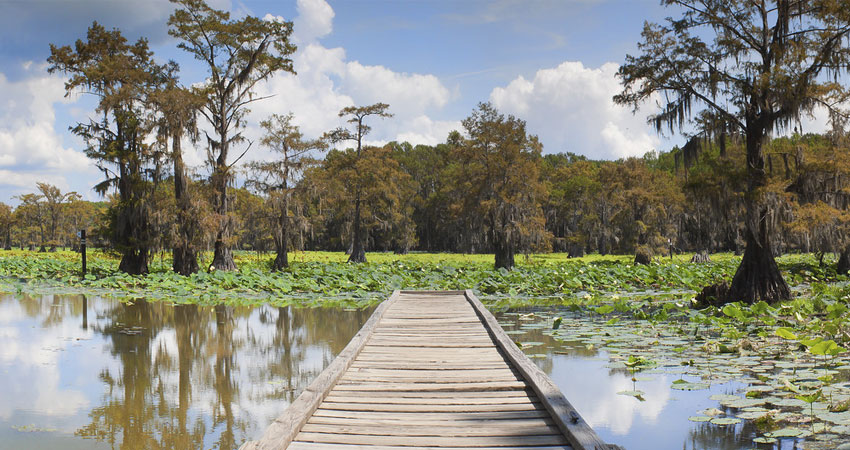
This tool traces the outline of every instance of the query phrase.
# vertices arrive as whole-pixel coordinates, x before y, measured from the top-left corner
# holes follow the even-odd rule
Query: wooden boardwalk
[[[396,292],[378,307],[370,319],[335,360],[266,431],[261,440],[244,444],[242,450],[264,449],[361,449],[380,450],[422,448],[515,448],[597,450],[618,448],[604,443],[582,419],[547,376],[518,349],[471,291],[433,292]]]

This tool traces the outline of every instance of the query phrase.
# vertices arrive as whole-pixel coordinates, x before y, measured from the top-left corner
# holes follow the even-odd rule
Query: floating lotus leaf
[[[753,439],[753,442],[763,444],[772,444],[777,442],[777,439],[772,437],[760,437]]]
[[[640,397],[646,394],[642,391],[638,390],[633,390],[631,391],[623,391],[617,392],[618,395],[622,395],[636,397]]]
[[[700,390],[709,389],[710,385],[706,383],[700,383],[698,382],[694,383],[688,382],[683,383],[675,384],[671,386],[672,389],[688,391]]]
[[[707,416],[692,416],[688,418],[689,421],[696,422],[709,422],[713,419],[712,418]]]
[[[815,440],[822,441],[832,441],[837,440],[840,436],[835,434],[818,432],[814,437]]]
[[[743,419],[752,420],[765,416],[769,412],[766,410],[764,411],[754,411],[740,412],[736,414],[736,416]]]
[[[850,435],[850,425],[839,425],[841,426],[836,426],[831,429],[832,433],[845,434]]]
[[[711,419],[710,423],[718,425],[731,425],[736,424],[741,422],[741,419],[737,418],[714,418],[712,419]]]
[[[777,401],[771,403],[777,406],[787,407],[800,408],[808,406],[807,402],[793,398],[786,398],[781,400]]]
[[[766,413],[770,411],[766,408],[759,406],[753,406],[755,407],[750,407],[742,408],[741,411],[748,412],[762,413]]]
[[[766,392],[771,392],[775,390],[775,388],[771,386],[763,385],[751,385],[746,389],[747,391]]]
[[[789,427],[788,428],[784,428],[765,434],[766,437],[778,438],[787,437],[796,437],[800,436],[804,434],[804,430],[799,428]]]
[[[712,416],[712,417],[726,414],[723,411],[716,408],[708,408],[703,411],[703,414],[707,416]]]
[[[709,399],[717,401],[728,401],[735,400],[743,398],[741,397],[736,395],[722,394],[714,394],[709,397]]]
[[[812,432],[816,434],[821,433],[826,433],[830,431],[830,427],[826,424],[822,423],[814,423],[812,427]]]
[[[724,406],[732,408],[744,408],[758,406],[762,405],[766,403],[764,399],[758,399],[742,398],[740,399],[723,401],[719,402]]]
[[[531,347],[542,345],[543,345],[543,342],[531,341],[527,342],[521,342],[520,344],[522,348]]]

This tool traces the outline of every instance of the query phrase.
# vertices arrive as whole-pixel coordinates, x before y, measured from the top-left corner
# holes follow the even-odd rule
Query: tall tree
[[[22,248],[25,241],[32,249],[36,243],[36,239],[38,239],[39,251],[45,251],[47,217],[42,195],[30,193],[21,195],[15,197],[21,202],[15,211],[16,221],[21,229],[22,241]]]
[[[204,98],[191,90],[178,85],[175,66],[168,73],[166,85],[151,96],[159,114],[158,127],[158,136],[161,145],[165,147],[171,142],[170,156],[173,166],[174,196],[176,211],[174,227],[172,234],[172,267],[175,272],[185,276],[191,275],[199,270],[196,245],[201,233],[201,222],[198,201],[191,189],[191,182],[183,159],[182,142],[184,137],[189,137],[193,143],[198,139],[197,113],[204,104]]]
[[[649,118],[659,131],[666,126],[671,131],[682,128],[692,117],[692,111],[702,107],[743,135],[746,143],[747,186],[746,203],[746,251],[733,279],[728,298],[750,302],[761,300],[774,301],[790,298],[790,291],[779,270],[772,252],[770,223],[772,211],[764,189],[767,183],[763,145],[774,130],[788,126],[818,105],[834,110],[834,103],[844,95],[844,88],[835,80],[846,71],[850,62],[848,35],[850,31],[850,9],[843,0],[795,0],[756,1],[733,0],[663,0],[663,4],[681,9],[681,18],[669,18],[666,25],[646,24],[639,44],[640,56],[628,56],[618,73],[625,89],[613,99],[618,103],[636,107],[660,92],[663,103],[661,111]]]
[[[393,116],[388,111],[390,105],[383,103],[377,103],[372,105],[359,107],[353,106],[343,108],[339,113],[339,117],[347,117],[347,122],[353,125],[353,129],[338,128],[327,133],[326,138],[334,143],[349,141],[356,143],[355,153],[352,164],[357,165],[363,157],[363,138],[371,131],[371,127],[365,124],[364,120],[370,116],[374,116],[387,118]],[[361,221],[362,196],[364,187],[362,180],[356,180],[353,187],[354,204],[355,208],[354,212],[351,250],[348,261],[356,263],[366,262],[364,239]],[[361,174],[363,170],[369,171],[367,167],[359,167],[356,171]]]
[[[280,71],[295,73],[289,56],[297,49],[289,40],[292,30],[292,22],[259,19],[251,16],[232,20],[229,12],[213,9],[202,0],[170,0],[179,6],[169,19],[169,34],[181,40],[178,46],[206,65],[209,76],[204,86],[198,90],[207,100],[200,111],[214,130],[215,137],[208,136],[208,157],[212,170],[211,183],[214,190],[214,209],[220,221],[216,237],[212,267],[219,270],[236,270],[229,241],[232,231],[231,219],[228,214],[228,185],[232,177],[231,168],[242,156],[229,161],[231,146],[245,141],[239,129],[243,127],[248,105],[263,98],[254,94],[256,85]]]
[[[549,246],[550,234],[544,230],[545,220],[541,206],[545,190],[539,172],[542,147],[536,136],[526,134],[526,122],[511,115],[506,116],[500,113],[489,103],[481,103],[473,113],[462,122],[468,137],[453,143],[453,171],[454,209],[474,221],[483,221],[484,227],[495,254],[495,268],[513,268],[515,252],[528,251],[535,247]]]
[[[11,250],[11,231],[13,223],[13,212],[11,207],[5,203],[0,202],[0,238],[4,243],[3,249],[7,250]]]
[[[79,200],[80,196],[75,192],[62,193],[58,187],[42,182],[35,183],[44,201],[45,217],[47,220],[47,233],[48,243],[51,247],[51,251],[54,251],[59,244],[58,239],[57,232],[65,215],[65,208],[66,204],[74,200]]]
[[[145,119],[148,113],[147,94],[163,82],[164,68],[155,63],[147,41],[143,38],[130,45],[117,29],[109,31],[96,22],[88,29],[87,41],[77,40],[74,47],[50,45],[49,72],[60,72],[71,75],[65,84],[66,96],[77,90],[82,90],[98,97],[96,112],[101,116],[98,120],[90,119],[88,123],[79,123],[71,130],[87,142],[86,156],[93,159],[106,178],[94,188],[102,196],[113,188],[117,188],[117,201],[109,211],[110,240],[122,254],[119,270],[132,274],[147,273],[151,238],[149,197],[151,193],[150,174],[147,167],[151,159],[151,148],[145,141],[150,132],[150,123]]]
[[[289,114],[284,116],[275,114],[260,123],[265,132],[260,143],[278,154],[280,158],[270,161],[256,161],[249,165],[254,174],[250,182],[255,188],[267,194],[275,215],[274,240],[276,256],[271,269],[281,270],[289,267],[288,254],[288,246],[292,226],[290,216],[291,216],[290,203],[297,182],[304,170],[318,162],[311,156],[314,151],[326,149],[326,144],[321,140],[305,140],[298,127],[292,123],[293,115]]]

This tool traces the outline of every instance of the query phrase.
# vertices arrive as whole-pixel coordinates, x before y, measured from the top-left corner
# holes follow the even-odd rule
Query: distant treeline
[[[354,149],[329,151],[324,159],[313,162],[288,190],[289,249],[351,251],[354,206],[350,200],[354,182],[362,185],[361,219],[367,251],[494,253],[495,244],[487,207],[489,190],[505,196],[530,199],[523,214],[515,214],[518,252],[567,252],[571,257],[591,253],[634,253],[640,246],[659,256],[671,251],[744,251],[745,208],[744,147],[729,137],[722,147],[710,139],[693,138],[684,148],[615,161],[596,161],[574,154],[529,154],[530,164],[506,165],[491,155],[490,170],[502,164],[507,171],[471,169],[482,162],[465,159],[460,135],[455,133],[445,143],[434,146],[395,143],[362,149],[363,172],[350,171]],[[775,254],[794,251],[841,253],[847,246],[850,157],[833,136],[809,134],[773,139],[766,147],[769,180],[767,194],[772,204]],[[107,202],[93,203],[81,200],[75,193],[63,194],[49,184],[39,183],[37,193],[20,196],[16,209],[0,203],[0,235],[6,247],[15,246],[48,249],[57,245],[74,246],[77,229],[88,228],[99,245],[110,246],[109,213],[120,201],[112,195]],[[257,190],[250,170],[245,170],[245,186],[230,188],[234,248],[256,251],[273,251],[280,218],[277,206],[278,196]],[[167,173],[156,185],[150,207],[152,232],[151,251],[173,248],[177,229],[173,176]],[[218,219],[208,203],[213,192],[205,176],[193,180],[201,230],[200,248],[212,248]],[[498,192],[509,179],[519,179],[529,192]]]

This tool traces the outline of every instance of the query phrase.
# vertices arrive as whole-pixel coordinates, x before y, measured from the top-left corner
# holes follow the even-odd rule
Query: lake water
[[[259,437],[268,424],[329,364],[368,318],[372,310],[204,306],[139,301],[129,304],[97,297],[47,295],[40,297],[0,295],[0,448],[81,449],[235,448],[246,440]],[[629,449],[703,449],[800,448],[794,439],[780,441],[777,445],[754,445],[755,429],[748,420],[732,426],[690,422],[688,418],[707,408],[718,408],[718,403],[708,398],[711,394],[735,394],[743,385],[738,382],[715,383],[708,390],[684,391],[670,389],[674,380],[688,377],[674,371],[650,370],[634,381],[626,369],[611,368],[608,354],[585,344],[552,339],[551,329],[525,322],[517,312],[504,312],[495,314],[515,340],[525,342],[523,350],[548,373],[582,415],[607,442],[620,444]],[[645,392],[641,399],[617,393],[637,389]]]
[[[95,297],[47,295],[39,298],[0,296],[0,448],[81,449],[113,448],[132,449],[208,448],[233,449],[247,439],[257,437],[344,347],[372,312],[306,308],[173,306],[169,303],[137,301],[133,305]]]

